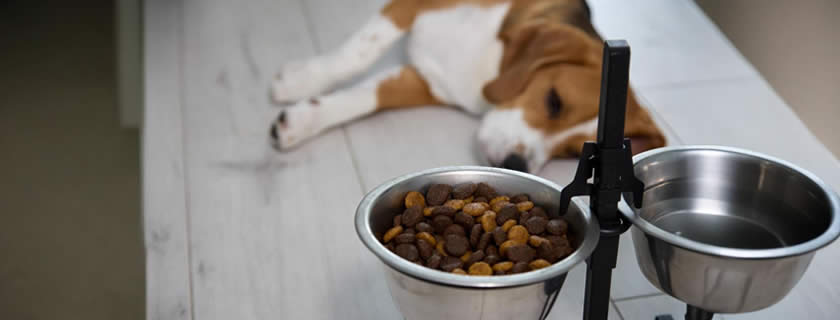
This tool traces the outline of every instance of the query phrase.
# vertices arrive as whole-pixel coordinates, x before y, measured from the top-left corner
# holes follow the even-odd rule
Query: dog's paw
[[[279,151],[285,151],[297,146],[302,142],[312,137],[320,132],[314,110],[310,107],[305,105],[298,105],[283,110],[271,125],[269,133],[272,146]]]
[[[273,100],[278,103],[286,103],[298,101],[308,97],[315,96],[328,89],[329,84],[324,75],[323,69],[315,59],[310,61],[292,62],[284,64],[276,75],[273,81],[271,90]]]

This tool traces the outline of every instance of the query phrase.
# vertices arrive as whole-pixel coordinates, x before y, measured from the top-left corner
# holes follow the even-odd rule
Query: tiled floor
[[[472,147],[477,119],[447,108],[428,108],[381,113],[332,130],[288,153],[270,151],[266,141],[268,123],[280,111],[266,100],[267,88],[274,71],[285,61],[299,59],[335,48],[385,1],[381,0],[257,0],[243,1],[146,1],[147,107],[145,141],[147,247],[156,248],[148,253],[149,316],[153,319],[257,319],[281,316],[291,319],[393,319],[399,317],[379,272],[380,264],[357,241],[351,218],[361,195],[387,179],[408,172],[442,165],[481,164]],[[633,47],[632,82],[674,144],[723,144],[744,147],[786,158],[814,171],[835,187],[840,187],[839,165],[691,1],[652,0],[638,1],[603,0],[590,2],[597,27],[608,38],[627,38]],[[837,266],[840,249],[836,244],[820,253],[800,286],[781,304],[753,316],[767,318],[806,311],[814,319],[830,319],[840,295],[834,289],[840,282],[830,271]],[[661,295],[641,277],[629,238],[624,238],[614,279],[615,319],[651,319],[650,315],[666,312],[682,313],[681,305]],[[579,267],[570,274],[551,319],[580,319],[584,268]],[[563,184],[570,180],[576,162],[557,159],[538,174]],[[402,59],[400,51],[394,49],[377,68]],[[327,217],[321,225],[311,224],[315,216]],[[784,127],[785,138],[773,134]]]

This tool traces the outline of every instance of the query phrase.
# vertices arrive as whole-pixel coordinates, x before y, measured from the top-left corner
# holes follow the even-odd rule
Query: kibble
[[[444,204],[450,198],[451,186],[444,184],[434,184],[430,186],[425,198],[427,204],[437,206]]]
[[[570,239],[568,222],[559,218],[551,220],[544,208],[535,205],[527,194],[506,195],[499,193],[487,183],[464,183],[456,186],[441,184],[430,185],[425,193],[415,191],[407,192],[403,200],[404,207],[392,217],[391,226],[384,234],[377,233],[388,250],[409,261],[426,267],[456,274],[475,276],[486,276],[514,274],[544,268],[566,257],[574,251]]]
[[[488,264],[484,262],[477,262],[470,266],[468,274],[472,275],[481,276],[489,276],[493,274],[493,271],[489,264]]]
[[[397,226],[390,229],[385,233],[383,237],[383,241],[386,243],[390,242],[393,238],[400,234],[403,230],[402,226]]]
[[[419,192],[415,191],[411,191],[406,195],[405,200],[405,206],[406,208],[410,208],[416,206],[422,207],[421,208],[421,209],[426,207],[426,204],[424,196]]]
[[[465,183],[456,186],[452,191],[452,197],[455,199],[464,199],[472,196],[477,189],[477,185],[473,183]]]

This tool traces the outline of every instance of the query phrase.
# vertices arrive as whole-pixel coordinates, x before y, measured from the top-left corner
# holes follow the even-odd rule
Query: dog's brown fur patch
[[[484,7],[490,6],[501,3],[510,2],[516,0],[393,0],[382,9],[382,14],[390,18],[399,29],[406,30],[413,24],[415,18],[421,13],[425,11],[443,9],[462,4],[469,4]]]
[[[377,109],[384,109],[415,106],[420,105],[440,105],[444,104],[432,94],[430,89],[427,83],[413,67],[404,67],[397,76],[391,77],[379,83],[377,90]]]

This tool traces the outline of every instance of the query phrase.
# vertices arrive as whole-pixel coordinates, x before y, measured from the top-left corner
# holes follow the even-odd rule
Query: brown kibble
[[[463,212],[471,216],[479,216],[489,209],[490,207],[487,203],[481,202],[471,202],[473,203],[466,204],[462,209]]]
[[[452,224],[446,228],[442,233],[444,237],[451,234],[455,234],[465,236],[466,234],[464,228],[460,225],[456,224]]]
[[[438,207],[433,207],[429,206],[431,207],[425,207],[423,210],[423,215],[427,217],[431,216],[435,208],[437,208]]]
[[[439,206],[434,209],[433,208],[431,215],[433,216],[437,216],[441,215],[449,217],[453,217],[456,212],[456,210],[448,206]]]
[[[483,197],[487,199],[491,199],[495,197],[496,196],[496,192],[494,188],[487,184],[482,182],[477,185],[476,194],[481,197]]]
[[[403,232],[395,237],[394,239],[397,244],[411,244],[415,242],[415,235],[413,234]]]
[[[471,254],[467,261],[465,261],[465,265],[468,267],[474,263],[483,260],[485,257],[484,251],[478,250]]]
[[[401,226],[395,226],[397,227],[393,227],[386,232],[383,237],[383,241],[386,243],[389,242],[403,231],[403,227]]]
[[[518,203],[517,204],[522,202],[529,201],[529,197],[525,194],[519,194],[512,197],[511,198],[510,202],[514,203]]]
[[[481,203],[487,203],[488,201],[488,199],[484,197],[475,197],[472,202]]]
[[[458,224],[462,226],[466,229],[468,230],[472,228],[475,223],[475,222],[474,218],[470,215],[463,212],[457,212],[454,217],[454,223]]]
[[[514,220],[507,220],[502,226],[502,230],[505,232],[509,231],[510,227],[511,228],[518,223]]]
[[[395,252],[395,244],[392,242],[385,244],[386,249],[387,249],[392,252]]]
[[[484,262],[479,262],[472,264],[469,268],[469,275],[484,276],[489,276],[493,274],[493,271],[489,264],[488,264]]]
[[[516,208],[521,212],[525,212],[531,210],[534,206],[533,202],[529,201],[523,201],[525,202],[520,202],[516,204]]]
[[[396,254],[405,259],[411,261],[418,259],[419,255],[418,249],[415,245],[411,244],[400,244],[396,246],[395,251]]]
[[[449,256],[447,256],[442,259],[440,266],[442,270],[450,272],[455,269],[457,268],[461,268],[463,266],[463,262],[457,257]]]
[[[529,212],[524,212],[520,214],[519,223],[519,224],[524,225],[525,221],[527,221],[533,215]]]
[[[437,242],[433,235],[427,232],[421,232],[416,234],[416,238],[424,240],[433,246],[436,245],[436,241]]]
[[[491,210],[498,213],[499,212],[500,212],[502,208],[503,208],[510,203],[506,201],[501,201],[491,205]]]
[[[490,233],[486,233],[486,232],[481,235],[479,242],[477,246],[477,249],[482,250],[484,250],[488,245],[494,234]],[[481,225],[476,225],[479,226]]]
[[[533,270],[535,270],[547,267],[551,265],[548,261],[541,259],[536,259],[538,260],[534,260],[529,263],[529,267]]]
[[[546,229],[550,234],[555,235],[562,235],[568,232],[568,224],[565,220],[561,219],[552,219],[546,224]]]
[[[513,267],[510,272],[513,273],[520,273],[530,271],[530,268],[526,262],[518,262],[520,263],[515,263]]]
[[[423,260],[427,260],[431,257],[435,250],[433,245],[423,239],[417,239],[416,244],[420,256]]]
[[[527,243],[528,239],[530,235],[527,229],[520,225],[515,225],[509,229],[507,234],[507,238],[518,243],[523,244]]]
[[[432,268],[433,269],[437,269],[440,265],[442,258],[442,256],[436,253],[433,253],[428,259],[426,262],[426,267]]]
[[[548,240],[544,243],[543,243],[538,247],[537,252],[538,256],[543,259],[553,263],[571,253],[571,249],[567,252],[565,248],[555,246]]]
[[[506,241],[507,239],[507,234],[502,227],[498,227],[493,231],[492,235],[493,234],[494,241],[496,245],[500,245]]]
[[[531,235],[528,242],[530,245],[536,248],[541,247],[539,246],[543,243],[551,243],[546,239],[536,235]]]
[[[444,247],[446,250],[446,252],[453,256],[460,256],[464,254],[469,248],[469,241],[465,236],[456,234],[450,234],[445,236],[445,242]]]
[[[518,220],[520,214],[515,205],[508,203],[504,204],[498,212],[496,220],[497,224],[501,225],[510,220]]]
[[[404,229],[402,233],[409,233],[413,235],[416,233],[415,229],[413,228],[408,228]]]
[[[472,196],[477,189],[477,185],[473,183],[465,183],[457,185],[452,192],[452,197],[455,199],[465,199]]]
[[[497,203],[504,201],[505,202],[510,202],[510,198],[506,196],[498,196],[490,200],[489,204],[492,206],[496,204]]]
[[[518,243],[509,247],[503,255],[508,257],[511,261],[518,262],[531,262],[535,258],[536,254],[536,250],[532,248],[526,244],[520,244]]]
[[[468,250],[464,253],[464,254],[460,256],[461,261],[465,263],[469,260],[472,254],[472,252]]]
[[[448,185],[444,184],[432,184],[426,194],[426,203],[429,205],[439,206],[446,202],[450,198],[450,194],[452,187]]]
[[[402,223],[402,219],[401,221],[402,216],[401,214],[399,215],[394,216],[393,221],[393,227],[400,226]]]
[[[482,233],[482,228],[480,224],[474,224],[470,232],[470,245],[474,247],[477,247],[481,237]]]
[[[519,244],[516,241],[510,240],[503,242],[499,247],[499,252],[501,256],[506,256],[507,251],[510,248]]]
[[[526,221],[525,226],[531,234],[538,234],[543,233],[548,222],[545,218],[539,216],[535,216],[530,218]]]
[[[484,258],[484,262],[485,262],[491,265],[497,264],[501,259],[501,257],[495,254],[489,254]]]
[[[546,212],[543,208],[534,206],[536,207],[533,208],[529,211],[532,217],[533,216],[540,216],[548,220],[549,218],[548,214]]]
[[[416,224],[422,221],[423,215],[422,209],[418,206],[414,206],[407,209],[403,212],[401,220],[403,225],[407,227],[412,227]]]
[[[463,199],[466,205],[467,204],[468,204],[472,202],[474,197],[473,196],[469,196],[471,197],[468,197],[464,199]]]
[[[405,206],[406,208],[410,208],[415,206],[419,206],[421,209],[426,207],[426,203],[425,199],[421,193],[416,191],[410,191],[412,192],[408,192],[405,198]]]
[[[448,256],[444,248],[445,244],[445,240],[441,240],[439,241],[438,241],[435,247],[437,252],[441,255],[445,257],[446,256]]]
[[[467,272],[460,268],[457,268],[452,270],[452,273],[456,274],[467,275]]]
[[[492,245],[489,245],[485,250],[486,254],[489,255],[493,254],[494,255],[499,255],[499,252],[496,246]]]
[[[415,225],[415,229],[419,232],[426,232],[431,234],[433,231],[434,230],[432,226],[425,222],[421,222]]]
[[[438,233],[442,234],[445,229],[451,225],[452,225],[453,221],[450,217],[442,215],[439,215],[434,217],[432,221],[432,225],[437,233]]]
[[[457,211],[457,210],[461,210],[465,205],[466,204],[464,200],[451,199],[451,200],[446,201],[443,206],[449,207]]]
[[[491,211],[486,211],[481,217],[480,219],[479,219],[485,232],[492,232],[497,226],[495,218],[496,218],[496,213]]]
[[[506,272],[511,270],[513,267],[514,263],[510,261],[507,261],[503,262],[497,263],[492,266],[493,271],[502,271]]]

